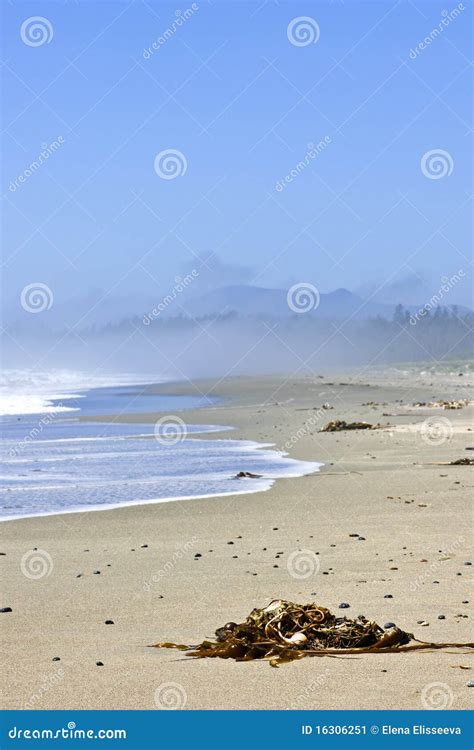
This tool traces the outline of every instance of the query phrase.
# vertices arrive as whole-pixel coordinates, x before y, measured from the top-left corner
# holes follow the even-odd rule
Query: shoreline
[[[9,657],[2,679],[3,707],[22,708],[36,694],[43,677],[60,665],[65,677],[36,701],[36,708],[157,708],[154,691],[164,683],[174,682],[186,690],[187,708],[420,708],[423,689],[436,681],[447,685],[453,696],[451,708],[467,708],[469,672],[458,667],[469,663],[466,654],[445,652],[371,655],[358,658],[304,660],[273,669],[261,661],[238,664],[223,659],[195,661],[147,646],[158,641],[197,642],[228,620],[242,621],[254,606],[263,606],[274,598],[317,602],[337,613],[340,602],[349,602],[348,617],[362,613],[381,624],[390,620],[422,640],[469,641],[471,626],[468,579],[472,570],[468,523],[472,480],[470,467],[431,465],[465,456],[465,448],[474,442],[471,425],[472,405],[460,410],[422,409],[451,421],[452,436],[437,446],[420,438],[420,423],[427,418],[416,413],[384,418],[383,412],[401,412],[403,403],[469,395],[470,382],[400,383],[388,376],[372,383],[365,381],[339,385],[335,379],[279,376],[198,381],[197,388],[234,397],[219,406],[186,411],[186,421],[208,421],[207,412],[236,426],[232,438],[274,443],[278,449],[298,435],[288,454],[298,460],[320,460],[326,464],[317,474],[278,480],[268,491],[173,502],[132,505],[104,512],[80,512],[11,520],[0,525],[5,585],[1,603],[14,611],[2,615],[3,637]],[[391,430],[319,433],[320,421],[310,422],[323,401],[334,406],[322,418],[391,422]],[[287,565],[290,555],[298,550],[319,552],[320,569],[307,577],[293,575]],[[20,565],[36,548],[51,557],[52,569],[39,579],[27,578]],[[127,419],[135,422],[144,417],[135,413]],[[161,413],[147,415],[151,424]],[[409,420],[411,429],[400,428]]]

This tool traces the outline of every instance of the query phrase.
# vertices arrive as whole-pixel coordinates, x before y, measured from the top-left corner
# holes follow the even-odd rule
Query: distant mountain
[[[187,300],[184,307],[190,317],[214,316],[235,313],[241,316],[284,317],[299,315],[295,310],[304,309],[306,304],[311,309],[306,314],[332,320],[345,319],[352,316],[356,319],[365,319],[379,315],[391,319],[396,305],[365,301],[357,295],[345,289],[341,288],[329,293],[321,294],[317,305],[312,304],[315,298],[310,289],[306,297],[302,284],[299,299],[296,291],[291,297],[294,309],[289,305],[288,298],[289,293],[287,289],[273,289],[244,285],[220,287],[200,297]]]

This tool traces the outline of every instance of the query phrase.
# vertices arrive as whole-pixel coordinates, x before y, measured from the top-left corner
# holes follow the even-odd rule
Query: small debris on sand
[[[249,478],[260,478],[263,476],[261,475],[246,471],[240,471],[232,478],[234,479]]]
[[[382,425],[373,425],[367,422],[347,422],[343,420],[333,420],[328,423],[320,429],[320,432],[331,432],[351,430],[368,430],[379,429]]]

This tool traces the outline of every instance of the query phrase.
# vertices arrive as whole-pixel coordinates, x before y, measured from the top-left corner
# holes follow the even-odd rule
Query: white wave
[[[154,377],[133,374],[103,375],[89,374],[84,372],[63,369],[44,371],[37,371],[13,369],[6,369],[0,375],[0,415],[14,415],[37,414],[77,411],[79,407],[73,407],[61,402],[82,397],[79,392],[101,387],[135,385],[155,382]],[[60,405],[53,404],[59,401]]]

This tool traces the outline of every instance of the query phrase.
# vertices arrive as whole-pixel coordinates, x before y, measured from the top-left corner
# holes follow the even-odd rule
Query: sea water
[[[317,471],[320,463],[294,461],[271,445],[220,437],[201,437],[206,433],[231,433],[231,427],[205,424],[186,425],[185,410],[216,402],[206,397],[161,396],[144,384],[102,386],[81,391],[68,380],[68,385],[54,382],[36,392],[34,388],[15,399],[15,389],[10,381],[8,400],[8,413],[1,418],[0,519],[79,511],[105,509],[119,506],[263,491],[269,489],[277,478],[305,475]],[[157,412],[168,415],[158,424],[114,422],[114,415]],[[235,475],[241,471],[259,474],[260,478],[235,479]],[[99,415],[111,418],[105,421],[83,421]]]

